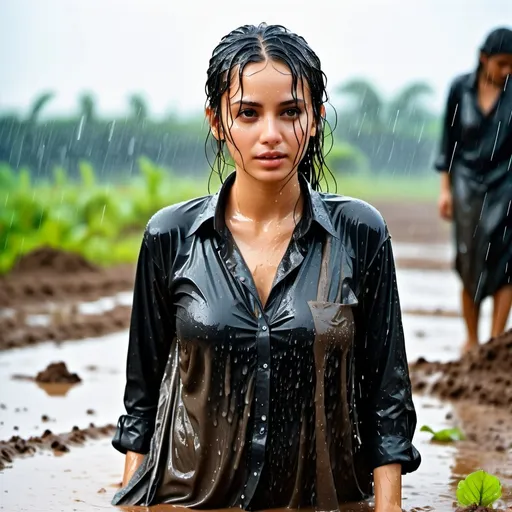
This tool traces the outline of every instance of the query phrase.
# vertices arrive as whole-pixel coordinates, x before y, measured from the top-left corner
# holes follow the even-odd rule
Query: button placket
[[[249,505],[257,488],[262,469],[264,464],[268,431],[268,420],[270,397],[270,332],[264,316],[260,315],[256,336],[257,356],[257,367],[255,381],[254,418],[251,453],[249,464],[249,475],[245,487],[242,500],[242,505],[244,508]]]

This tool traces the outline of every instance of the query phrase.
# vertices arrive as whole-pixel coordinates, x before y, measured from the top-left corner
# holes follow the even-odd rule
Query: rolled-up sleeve
[[[417,421],[408,369],[398,290],[391,241],[387,235],[365,272],[363,300],[359,321],[362,327],[356,341],[356,385],[360,391],[358,414],[360,421],[362,447],[366,461],[371,470],[384,465],[396,463],[401,464],[403,474],[415,471],[420,466],[421,456],[412,443]]]
[[[454,83],[450,88],[443,118],[441,131],[441,137],[438,150],[438,153],[434,163],[434,168],[440,172],[450,172],[457,143],[455,135],[456,130],[455,130],[458,112],[457,88]]]
[[[155,425],[160,385],[169,355],[172,341],[175,335],[174,318],[168,283],[168,263],[170,256],[168,234],[151,234],[147,228],[144,236],[138,260],[135,280],[132,311],[129,335],[124,402],[126,413],[119,418],[116,431],[112,441],[113,446],[122,453],[131,451],[144,454],[148,452]]]

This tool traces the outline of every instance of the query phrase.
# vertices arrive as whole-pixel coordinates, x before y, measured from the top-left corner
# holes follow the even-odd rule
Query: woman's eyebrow
[[[241,99],[241,100],[231,103],[231,106],[240,105],[245,105],[255,107],[260,107],[264,106],[260,103],[252,101]],[[303,104],[305,103],[303,99],[298,98],[296,99],[292,99],[281,102],[279,105],[281,107],[292,105]]]

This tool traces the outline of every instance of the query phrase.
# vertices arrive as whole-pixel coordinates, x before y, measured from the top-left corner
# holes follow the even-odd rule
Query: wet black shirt
[[[421,458],[411,442],[417,421],[411,395],[392,248],[387,228],[379,212],[363,201],[314,191],[302,180],[306,206],[277,272],[265,308],[261,303],[251,275],[223,219],[227,194],[235,178],[233,173],[217,194],[173,205],[157,213],[147,226],[138,264],[129,341],[125,403],[127,414],[120,418],[113,443],[118,450],[148,453],[145,461],[128,486],[117,494],[114,504],[170,503],[201,508],[240,506],[247,509],[314,505],[328,510],[337,502],[361,499],[370,494],[372,469],[385,464],[401,463],[403,474],[417,469]]]
[[[453,203],[453,223],[456,254],[455,267],[461,278],[466,291],[478,306],[487,296],[492,296],[503,287],[512,284],[512,80],[510,75],[493,106],[487,113],[482,112],[478,102],[478,73],[460,75],[452,83],[448,97],[444,119],[443,133],[435,168],[439,171],[449,171]]]
[[[457,77],[451,84],[445,109],[439,153],[435,162],[435,168],[439,171],[449,171],[463,176],[467,179],[493,187],[499,186],[505,180],[511,180],[512,150],[512,79],[509,77],[492,108],[485,114],[481,109],[478,102],[478,73],[469,73]]]

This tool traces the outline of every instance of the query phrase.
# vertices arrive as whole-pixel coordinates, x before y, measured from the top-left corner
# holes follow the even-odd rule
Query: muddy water
[[[59,346],[50,343],[0,353],[0,403],[4,405],[0,410],[0,439],[6,439],[15,434],[23,437],[40,434],[47,428],[57,433],[69,431],[73,426],[85,427],[91,422],[100,425],[115,422],[122,409],[126,336],[124,332],[102,338],[65,343]],[[75,511],[117,510],[108,504],[121,478],[124,457],[111,448],[110,439],[89,442],[85,447],[72,447],[70,453],[57,457],[48,452],[41,452],[32,457],[16,460],[12,466],[0,473],[0,511]],[[512,453],[481,452],[475,444],[437,445],[429,443],[429,435],[418,431],[414,441],[424,457],[420,471],[404,477],[404,508],[410,510],[416,507],[431,506],[440,511],[453,510],[456,482],[472,471],[481,468],[497,473],[506,487],[504,499],[512,502]],[[410,361],[422,356],[430,360],[448,360],[457,358],[464,336],[461,318],[403,314]],[[458,307],[458,281],[448,272],[400,270],[398,276],[403,311],[418,309],[433,311],[437,308],[456,311]],[[455,421],[464,429],[465,422],[495,414],[492,410],[476,409],[471,411],[455,409],[434,399],[416,396],[415,401],[418,411],[418,427],[426,423],[436,429],[452,426]],[[71,387],[41,387],[30,381],[11,379],[13,374],[34,375],[53,361],[66,361],[69,371],[78,373],[83,382]],[[482,333],[489,329],[489,303],[483,310]],[[42,421],[43,415],[49,416],[49,421]],[[160,507],[151,511],[170,509]]]

